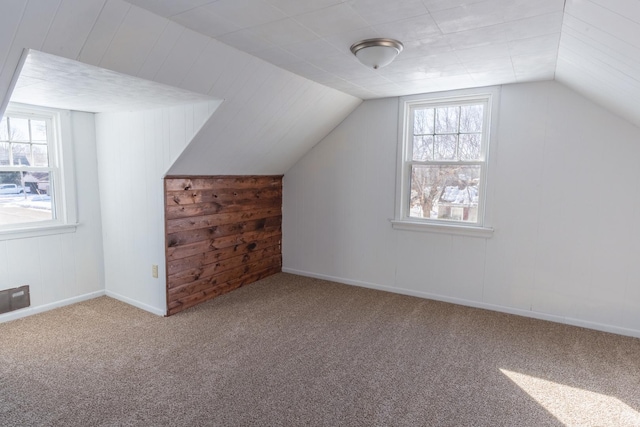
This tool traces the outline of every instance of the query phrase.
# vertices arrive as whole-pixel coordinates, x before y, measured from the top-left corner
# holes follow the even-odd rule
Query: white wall
[[[492,204],[494,236],[486,238],[394,230],[388,220],[394,215],[398,98],[367,101],[284,175],[283,260],[285,271],[331,279],[341,282],[389,290],[573,324],[640,337],[640,263],[636,262],[640,247],[640,223],[636,219],[640,206],[636,187],[640,142],[640,129],[601,108],[557,82],[508,85],[502,88],[497,148],[491,153],[496,163],[489,189],[493,194]]]
[[[162,316],[166,313],[166,298],[163,177],[167,170],[219,105],[217,101],[137,112],[101,113],[96,115],[99,178],[102,213],[106,294]],[[159,265],[159,278],[152,278],[152,264]]]
[[[104,292],[101,219],[97,169],[94,115],[89,113],[71,112],[74,159],[71,159],[75,166],[78,219],[79,225],[75,232],[37,237],[0,241],[0,290],[23,285],[30,285],[31,308],[0,315],[0,321],[9,320],[99,295]]]

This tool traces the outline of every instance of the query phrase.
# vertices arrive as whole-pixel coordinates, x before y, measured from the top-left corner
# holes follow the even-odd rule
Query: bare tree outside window
[[[410,188],[409,213],[410,217],[477,223],[484,160],[485,110],[486,102],[474,102],[443,105],[416,105],[411,110],[409,143],[411,155],[410,161]]]

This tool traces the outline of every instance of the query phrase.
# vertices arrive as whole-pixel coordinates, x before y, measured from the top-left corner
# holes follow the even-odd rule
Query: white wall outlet
[[[158,265],[152,265],[152,277],[154,278],[158,278]]]

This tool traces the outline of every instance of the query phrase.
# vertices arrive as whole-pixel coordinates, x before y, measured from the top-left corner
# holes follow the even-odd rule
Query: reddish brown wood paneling
[[[168,316],[202,302],[281,271],[282,264],[281,247],[282,213],[282,176],[238,176],[184,177],[165,177],[165,209],[167,293]]]

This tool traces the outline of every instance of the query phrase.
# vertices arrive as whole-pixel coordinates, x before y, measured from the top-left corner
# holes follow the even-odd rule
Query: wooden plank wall
[[[165,178],[165,210],[167,293],[167,315],[171,315],[202,302],[281,271],[282,265],[281,244],[282,222],[282,176],[180,176]]]

